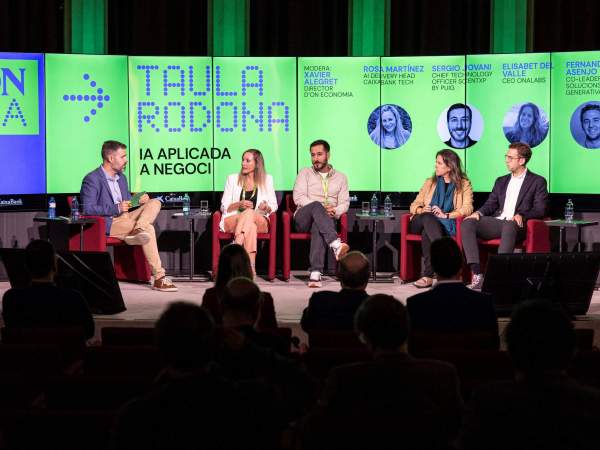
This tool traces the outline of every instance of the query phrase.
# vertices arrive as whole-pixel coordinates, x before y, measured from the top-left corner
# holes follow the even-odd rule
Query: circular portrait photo
[[[438,133],[441,139],[448,147],[456,149],[463,149],[468,148],[474,145],[480,140],[483,133],[483,119],[480,112],[470,104],[456,103],[442,111],[438,119],[437,127]]]
[[[532,103],[528,102],[513,105],[509,111],[505,114],[503,122],[503,131],[505,136],[509,143],[518,142],[526,143],[532,148],[538,146],[547,136],[549,129],[549,124],[548,117],[543,109]]]
[[[375,108],[369,116],[367,127],[369,135],[374,144],[386,149],[395,149],[400,147],[408,141],[411,135],[412,129],[412,122],[410,116],[402,107],[392,104],[386,104],[379,107]]]
[[[575,141],[584,148],[591,149],[596,149],[600,148],[600,101],[589,101],[578,106],[571,117],[570,126],[571,133]]]

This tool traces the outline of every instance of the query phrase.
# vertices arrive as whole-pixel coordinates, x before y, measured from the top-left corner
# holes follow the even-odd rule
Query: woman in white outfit
[[[257,247],[257,233],[268,233],[268,217],[277,210],[277,202],[274,189],[272,176],[266,173],[263,156],[259,150],[249,149],[243,153],[240,173],[228,175],[221,203],[222,218],[220,224],[220,230],[227,232],[234,233],[235,237],[234,242],[243,246],[250,258],[253,272],[255,273],[255,262]]]

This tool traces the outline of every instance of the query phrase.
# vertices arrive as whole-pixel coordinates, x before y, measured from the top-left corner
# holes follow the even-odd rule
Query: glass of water
[[[370,210],[370,203],[367,201],[363,201],[362,204],[361,214],[364,215],[368,215]]]
[[[203,215],[208,215],[209,213],[208,200],[201,200],[200,203],[200,214]]]

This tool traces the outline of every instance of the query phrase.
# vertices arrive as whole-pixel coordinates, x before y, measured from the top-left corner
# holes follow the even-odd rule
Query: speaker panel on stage
[[[488,260],[482,291],[492,295],[498,316],[509,316],[514,306],[527,299],[536,298],[545,298],[562,305],[569,314],[576,315],[584,315],[588,311],[600,269],[600,252],[582,252],[580,253],[545,253],[529,254],[523,253],[491,255]]]
[[[58,271],[55,281],[58,286],[79,291],[86,300],[93,314],[114,314],[127,310],[116,278],[112,261],[108,252],[58,251]],[[12,287],[23,287],[28,285],[30,278],[25,265],[25,249],[1,248],[0,255]]]

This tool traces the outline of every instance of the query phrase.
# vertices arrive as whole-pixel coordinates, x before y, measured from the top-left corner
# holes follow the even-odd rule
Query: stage
[[[120,326],[151,327],[169,303],[176,301],[187,301],[200,304],[205,290],[212,286],[212,282],[200,282],[176,281],[179,292],[162,292],[151,290],[150,285],[121,282],[119,285],[128,310],[114,315],[95,315],[96,335],[94,339],[99,341],[100,329],[105,326]],[[306,286],[307,272],[295,272],[288,283],[277,279],[271,283],[259,277],[256,281],[262,290],[271,293],[274,299],[277,319],[280,326],[292,328],[294,335],[300,338],[301,342],[306,342],[306,336],[299,326],[301,315],[312,292],[319,290],[340,290],[340,283],[333,278],[325,276],[322,288],[310,289]],[[407,298],[422,291],[409,284],[403,284],[396,278],[393,283],[372,283],[366,288],[369,294],[382,293],[392,295],[404,303]],[[594,291],[588,314],[578,317],[575,323],[577,328],[591,328],[595,329],[594,344],[600,347],[600,291]],[[0,296],[10,287],[8,282],[0,282]],[[499,318],[500,332],[508,322],[508,318]]]

